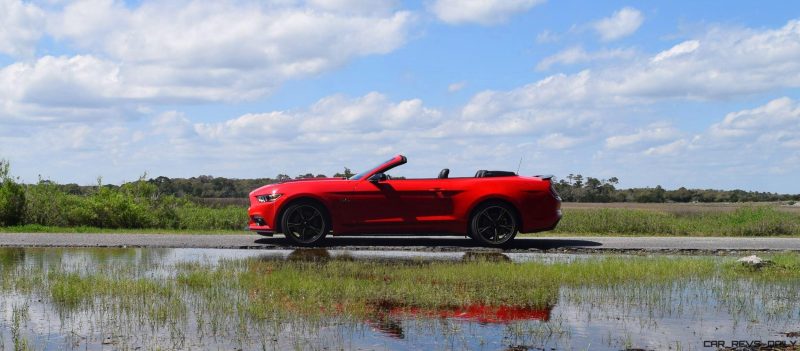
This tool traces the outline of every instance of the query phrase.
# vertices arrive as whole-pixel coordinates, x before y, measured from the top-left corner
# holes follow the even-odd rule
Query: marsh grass
[[[568,204],[564,209],[563,219],[555,229],[537,235],[629,235],[666,236],[738,236],[743,237],[766,236],[800,236],[800,211],[787,210],[777,205],[740,205],[716,206],[677,204],[660,204],[652,206],[627,206],[613,209],[609,204],[594,207],[583,204],[571,207],[576,204]],[[246,208],[234,206],[220,207],[206,207],[188,202],[171,210],[175,218],[170,225],[141,226],[137,228],[103,227],[82,225],[70,226],[59,226],[36,224],[27,224],[0,228],[1,232],[32,233],[44,232],[55,233],[162,233],[187,234],[243,234],[247,220]]]
[[[117,346],[157,343],[165,348],[184,348],[192,342],[231,340],[242,348],[254,348],[253,339],[265,348],[290,331],[294,348],[317,348],[303,341],[323,328],[381,319],[381,310],[397,306],[436,310],[471,305],[547,308],[560,304],[584,306],[586,313],[597,314],[596,309],[626,316],[640,313],[642,325],[648,325],[666,315],[699,313],[709,303],[719,304],[744,321],[794,320],[800,298],[800,254],[792,253],[770,255],[773,264],[757,269],[745,268],[730,258],[706,257],[679,257],[601,256],[561,263],[517,263],[476,259],[464,262],[425,262],[358,261],[347,258],[319,258],[312,260],[266,260],[257,258],[221,261],[215,264],[199,263],[180,263],[165,268],[155,260],[143,259],[134,267],[127,261],[104,255],[92,255],[95,263],[84,268],[68,266],[68,261],[36,257],[48,254],[47,250],[25,251],[0,249],[0,294],[17,294],[53,307],[64,324],[87,314],[100,319],[97,323],[115,331],[111,334],[141,339],[115,341]],[[551,337],[569,337],[568,326],[557,322],[511,325],[508,330],[519,343]],[[453,345],[459,345],[460,326],[422,316],[414,323],[424,330],[432,330],[452,338]],[[116,256],[137,257],[120,250]],[[615,335],[615,343],[631,342]],[[153,270],[165,270],[168,274],[153,274]],[[331,338],[348,339],[338,333]]]
[[[608,208],[565,208],[562,220],[553,232],[562,234],[603,235],[657,235],[680,236],[793,236],[800,235],[800,213],[780,210],[772,206],[743,206],[730,211],[688,211],[664,209]],[[676,208],[686,207],[676,205]]]
[[[74,233],[89,234],[182,234],[191,235],[195,234],[202,235],[247,234],[251,232],[244,230],[244,225],[239,226],[242,228],[230,229],[186,229],[164,228],[143,228],[133,229],[89,227],[85,226],[69,227],[46,226],[35,224],[29,224],[27,225],[20,225],[0,228],[0,236],[4,233],[63,233],[70,234]]]

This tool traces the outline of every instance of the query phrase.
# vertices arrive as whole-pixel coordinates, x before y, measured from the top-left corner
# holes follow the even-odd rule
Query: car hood
[[[337,181],[347,181],[347,178],[305,178],[301,179],[294,179],[283,181],[276,183],[266,185],[258,188],[250,192],[250,196],[252,196],[271,193],[273,189],[275,189],[279,187],[301,182],[305,184],[306,183],[317,183]]]

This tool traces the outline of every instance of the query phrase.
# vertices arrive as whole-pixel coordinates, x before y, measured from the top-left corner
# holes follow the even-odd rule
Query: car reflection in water
[[[452,319],[460,321],[475,322],[482,325],[493,324],[505,324],[523,321],[538,321],[545,322],[549,321],[553,306],[542,308],[536,308],[509,306],[487,306],[480,303],[456,308],[438,308],[438,309],[381,305],[377,308],[375,316],[366,322],[375,329],[391,337],[402,339],[406,336],[402,328],[402,320],[411,318],[440,319]]]
[[[273,253],[263,255],[258,258],[261,261],[318,262],[316,263],[325,263],[333,260],[338,261],[361,261],[390,262],[394,261],[409,264],[418,264],[422,265],[434,262],[451,261],[457,262],[459,260],[466,263],[479,261],[494,262],[513,262],[508,256],[500,252],[484,251],[465,251],[461,257],[453,257],[449,254],[441,257],[433,257],[427,258],[420,256],[414,251],[408,251],[407,254],[396,251],[390,253],[372,252],[366,255],[356,253],[345,250],[334,250],[333,252],[326,249],[314,248],[302,248],[293,250],[287,255],[281,255]]]
[[[296,249],[289,254],[286,259],[287,261],[306,262],[319,262],[321,263],[326,262],[332,259],[332,257],[329,251],[324,249]]]
[[[548,321],[553,307],[535,308],[516,306],[490,306],[479,304],[475,304],[459,307],[425,308],[394,305],[388,302],[375,304],[373,315],[366,321],[370,326],[388,336],[400,339],[405,338],[402,320],[414,318],[435,319],[448,319],[485,324],[504,324],[521,321]],[[332,254],[329,250],[316,248],[310,249],[295,249],[285,257],[285,261],[304,262],[313,262],[323,264],[332,260],[343,261],[352,261],[356,259],[348,254]],[[500,252],[471,251],[465,253],[461,258],[461,262],[474,262],[478,261],[497,262],[512,262],[508,256]],[[419,264],[426,263],[414,257],[413,252],[409,252],[409,257],[404,257],[378,258],[382,261],[395,261]],[[267,261],[281,260],[281,258],[269,255],[260,259]],[[367,261],[376,259],[372,257],[362,259]]]

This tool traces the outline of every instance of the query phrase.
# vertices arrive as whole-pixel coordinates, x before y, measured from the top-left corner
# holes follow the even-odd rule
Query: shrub
[[[9,174],[9,166],[8,162],[0,159],[0,226],[8,226],[21,224],[23,219],[25,208],[25,190],[23,186],[17,183]]]

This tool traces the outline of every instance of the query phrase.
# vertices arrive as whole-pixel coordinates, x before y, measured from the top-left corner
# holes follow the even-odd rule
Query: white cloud
[[[448,92],[457,92],[461,90],[465,87],[466,87],[466,82],[460,81],[462,82],[457,82],[449,84],[448,87]]]
[[[773,100],[762,106],[752,109],[744,110],[727,114],[722,121],[711,126],[709,132],[710,137],[723,140],[734,140],[738,143],[745,144],[766,143],[778,147],[794,148],[800,146],[800,103],[787,97]]]
[[[605,87],[615,93],[628,96],[659,97],[686,97],[696,99],[714,99],[766,91],[777,88],[800,86],[800,61],[795,59],[800,56],[800,22],[793,20],[781,28],[762,30],[738,30],[727,28],[712,28],[708,33],[693,41],[685,42],[657,55],[647,63],[605,72]]]
[[[605,143],[606,148],[615,149],[632,146],[639,144],[651,144],[655,142],[663,141],[673,139],[681,134],[677,129],[666,123],[656,123],[640,129],[633,133],[622,135],[616,135],[606,138]]]
[[[6,54],[17,57],[29,57],[33,55],[35,50],[35,45],[43,33],[44,15],[43,11],[35,5],[17,0],[0,0],[0,54]]]
[[[561,51],[553,55],[547,57],[543,59],[537,64],[536,69],[540,71],[548,70],[554,65],[558,64],[567,65],[605,60],[626,59],[632,58],[636,55],[636,51],[632,49],[615,49],[611,50],[605,49],[595,52],[587,52],[580,46],[575,46]]]
[[[542,44],[553,43],[557,42],[560,38],[559,34],[554,33],[549,30],[545,30],[537,34],[536,41],[537,43]]]
[[[307,110],[299,111],[277,111],[255,114],[247,114],[224,122],[195,124],[195,129],[199,135],[212,140],[237,143],[243,138],[285,139],[289,137],[305,145],[318,144],[326,144],[334,141],[357,140],[364,138],[389,136],[395,138],[403,133],[419,133],[441,122],[441,112],[424,106],[421,100],[417,99],[406,100],[395,103],[390,101],[380,93],[372,92],[361,97],[353,99],[340,95],[329,96],[318,101]]]
[[[436,0],[429,6],[429,10],[435,14],[441,21],[451,24],[476,23],[483,25],[492,25],[502,23],[506,21],[515,14],[527,11],[531,8],[539,4],[544,2],[544,0]]]
[[[397,1],[391,0],[308,0],[308,4],[313,8],[328,11],[340,12],[354,14],[386,14],[391,12],[396,6]]]
[[[760,30],[740,30],[713,28],[698,38],[679,44],[668,50],[653,55],[615,65],[585,70],[575,74],[556,74],[527,85],[506,91],[489,91],[478,93],[464,108],[464,116],[494,116],[525,113],[535,114],[543,108],[566,107],[590,110],[603,106],[625,106],[647,104],[665,99],[720,100],[737,96],[770,91],[775,89],[800,87],[800,44],[800,21],[793,20],[781,28]],[[573,50],[556,56],[544,63],[567,61],[579,61],[585,57],[580,50]]]
[[[672,47],[671,49],[663,51],[656,55],[652,60],[652,62],[657,62],[665,60],[671,58],[691,53],[697,50],[700,46],[700,42],[696,40],[688,40]]]
[[[684,139],[680,139],[668,143],[648,148],[648,149],[643,152],[647,155],[657,155],[661,156],[668,155],[675,155],[684,150],[688,146],[688,141]]]
[[[48,14],[48,31],[58,39],[70,42],[89,51],[82,55],[53,57],[45,56],[33,61],[19,62],[0,69],[0,91],[8,90],[10,95],[0,97],[7,104],[35,104],[48,107],[77,107],[146,103],[204,102],[249,100],[266,95],[287,80],[311,76],[338,67],[360,56],[388,53],[403,45],[412,19],[410,12],[391,10],[387,2],[374,2],[358,11],[345,11],[346,6],[359,1],[316,1],[306,6],[292,3],[267,5],[254,2],[209,2],[205,1],[145,2],[133,9],[113,0],[83,0],[67,4],[62,10]]]
[[[592,77],[590,71],[586,70],[573,75],[566,75],[562,74],[554,75],[533,83],[508,91],[485,91],[475,95],[462,110],[462,114],[466,120],[480,120],[507,115],[523,113],[527,110],[544,108],[553,109],[560,107],[567,108],[577,102],[584,102],[591,99],[594,92],[587,89]]]
[[[665,137],[655,145],[640,144],[634,147],[611,150],[603,159],[612,167],[618,163],[620,167],[635,164],[642,174],[649,173],[645,169],[657,167],[662,177],[679,179],[678,185],[694,184],[701,187],[758,189],[782,192],[797,192],[796,183],[777,180],[763,174],[794,174],[800,171],[800,120],[800,102],[785,97],[772,100],[761,106],[730,113],[704,131],[691,136],[684,132],[678,132],[674,138]]]
[[[582,138],[573,137],[565,135],[561,133],[552,133],[546,135],[542,137],[537,141],[537,146],[548,149],[561,150],[571,148],[577,145],[582,142]]]
[[[600,20],[594,23],[594,28],[600,36],[603,41],[612,41],[631,35],[640,27],[644,20],[644,17],[641,12],[634,8],[626,7],[617,11],[611,16]]]

